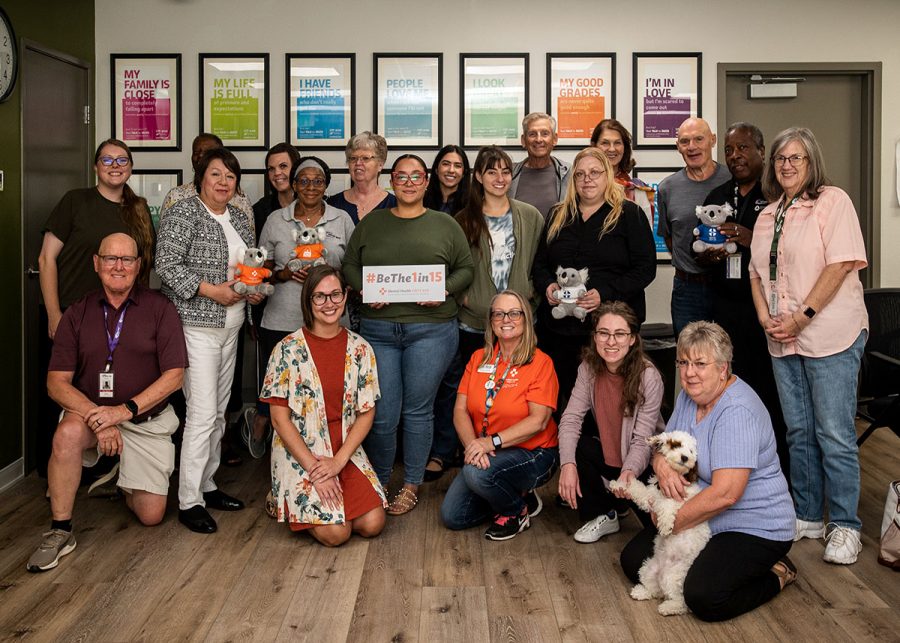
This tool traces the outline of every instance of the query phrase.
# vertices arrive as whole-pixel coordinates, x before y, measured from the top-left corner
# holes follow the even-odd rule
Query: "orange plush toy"
[[[296,246],[292,253],[292,259],[285,265],[293,272],[326,263],[327,249],[323,246],[324,232],[318,228],[305,228],[301,230],[294,229],[292,233]]]
[[[233,289],[240,295],[253,294],[271,295],[274,291],[274,286],[263,281],[274,273],[263,266],[267,258],[266,250],[252,247],[245,250],[243,262],[237,264],[234,274],[239,281],[233,285]]]

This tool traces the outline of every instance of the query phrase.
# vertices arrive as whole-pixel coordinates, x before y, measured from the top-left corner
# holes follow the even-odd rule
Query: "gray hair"
[[[749,122],[739,121],[730,125],[726,131],[726,138],[736,131],[746,131],[754,142],[757,148],[761,150],[764,148],[764,139],[763,134],[757,126]]]
[[[762,181],[762,189],[769,202],[776,202],[785,192],[778,182],[773,160],[787,144],[794,141],[799,143],[807,157],[808,169],[807,177],[798,194],[813,200],[817,198],[822,187],[832,184],[826,175],[824,160],[820,147],[813,133],[808,128],[800,127],[791,127],[780,132],[775,138],[770,149],[769,156],[765,165]]]
[[[345,151],[346,160],[349,165],[351,155],[356,151],[360,149],[371,150],[383,166],[386,162],[388,150],[386,141],[384,137],[370,131],[365,131],[351,137],[348,141]]]
[[[727,374],[731,376],[731,364],[733,357],[733,346],[729,336],[723,328],[714,322],[702,321],[696,321],[688,324],[680,333],[677,340],[676,353],[681,360],[694,350],[704,352],[709,351],[714,361],[728,364]]]
[[[530,124],[537,120],[549,120],[551,124],[551,128],[555,134],[557,130],[557,122],[555,118],[546,113],[538,112],[532,112],[525,116],[522,122],[522,131],[523,135],[527,133],[528,128]]]

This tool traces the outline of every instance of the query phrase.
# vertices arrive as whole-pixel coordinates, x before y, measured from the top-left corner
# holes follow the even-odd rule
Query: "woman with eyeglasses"
[[[126,144],[116,139],[107,139],[97,147],[94,157],[94,169],[98,181],[94,187],[72,190],[64,195],[45,223],[39,260],[41,292],[47,316],[48,336],[52,339],[65,309],[88,292],[101,286],[93,267],[92,256],[97,252],[101,239],[117,231],[128,234],[136,240],[141,261],[140,283],[147,285],[153,262],[155,234],[146,200],[136,195],[127,183],[132,173],[133,163],[132,153]]]
[[[385,494],[361,445],[372,426],[379,389],[374,351],[363,338],[340,325],[348,288],[339,270],[333,266],[321,265],[310,269],[303,284],[300,302],[303,324],[276,344],[269,360],[260,398],[270,405],[275,434],[271,462],[272,491],[278,522],[288,522],[292,531],[307,531],[318,541],[327,546],[340,546],[356,533],[368,538],[378,535],[385,525]]]
[[[660,410],[664,393],[664,386],[660,373],[643,352],[637,317],[627,304],[617,301],[602,302],[592,315],[593,343],[585,348],[572,393],[559,425],[560,459],[559,496],[578,512],[584,525],[575,532],[574,539],[581,543],[592,543],[604,536],[619,531],[619,515],[632,508],[645,527],[652,525],[649,516],[625,498],[622,492],[608,489],[609,481],[617,480],[624,485],[636,478],[646,479],[652,450],[646,439],[666,428]],[[583,421],[590,411],[597,431],[582,432]]]
[[[392,208],[376,210],[363,219],[353,232],[344,257],[343,270],[349,284],[356,291],[363,292],[363,267],[394,265],[443,265],[444,297],[441,301],[400,302],[372,301],[362,304],[360,334],[373,346],[378,362],[378,372],[382,390],[372,431],[366,441],[366,449],[381,483],[387,488],[397,448],[397,428],[402,416],[403,436],[404,485],[390,503],[388,514],[399,515],[414,509],[431,447],[433,432],[433,405],[438,386],[457,348],[458,341],[456,297],[470,285],[473,273],[473,262],[465,236],[456,221],[442,213],[424,208],[423,199],[428,182],[427,167],[420,157],[406,153],[393,163],[391,178],[398,205]]]
[[[354,226],[347,212],[326,203],[323,198],[331,177],[330,169],[325,162],[314,156],[300,157],[289,174],[290,191],[297,196],[290,204],[271,213],[266,220],[260,235],[259,247],[265,250],[268,258],[264,266],[274,272],[269,280],[274,286],[274,292],[267,299],[258,330],[260,372],[264,372],[273,348],[282,338],[300,328],[304,322],[302,308],[297,305],[309,267],[292,271],[288,266],[296,245],[291,232],[313,228],[318,230],[324,251],[323,258],[327,264],[339,269]],[[255,413],[245,413],[245,441],[252,457],[259,458],[265,454],[268,414],[268,405],[258,402]]]
[[[825,538],[824,560],[836,564],[854,564],[861,549],[861,522],[857,512],[860,490],[860,474],[855,423],[857,380],[869,323],[858,272],[868,265],[858,216],[847,193],[829,184],[820,147],[810,129],[789,127],[774,139],[761,184],[770,205],[759,214],[751,245],[750,281],[758,319],[765,332],[787,430],[792,491],[797,515],[795,540]]]
[[[380,173],[386,162],[388,149],[385,138],[369,131],[365,131],[350,138],[346,146],[345,153],[353,187],[328,198],[328,203],[347,212],[356,225],[373,210],[391,208],[397,205],[396,197],[379,186]]]
[[[604,301],[622,300],[630,306],[641,324],[645,317],[645,289],[656,276],[655,246],[648,221],[638,206],[625,198],[624,190],[614,179],[608,157],[598,148],[587,148],[578,153],[573,164],[574,170],[563,202],[554,207],[547,221],[534,262],[534,284],[543,297],[538,313],[538,334],[541,346],[553,359],[560,382],[561,409],[574,384],[583,346],[587,344],[592,328],[588,315]],[[585,313],[583,320],[573,316],[555,318],[551,309],[559,304],[556,272],[558,267],[588,270],[587,292],[574,301]]]
[[[711,537],[689,568],[683,584],[684,603],[702,621],[725,621],[752,610],[775,597],[797,578],[797,569],[787,555],[792,545],[795,516],[786,480],[781,471],[772,424],[765,405],[747,383],[731,372],[733,346],[726,332],[717,324],[698,320],[687,325],[678,337],[676,350],[681,389],[666,431],[685,431],[697,440],[696,481],[701,490],[686,500],[687,478],[673,469],[659,451],[653,454],[650,461],[663,495],[685,502],[676,513],[672,535],[708,521]],[[639,583],[639,571],[644,561],[652,555],[657,531],[654,526],[646,526],[624,547],[619,560],[625,574],[633,583]],[[650,512],[655,526],[657,517]]]
[[[225,148],[216,148],[206,152],[199,160],[194,178],[197,196],[179,201],[169,210],[160,227],[156,269],[162,281],[162,292],[172,300],[181,317],[190,363],[185,375],[183,386],[187,408],[179,470],[179,519],[188,529],[200,533],[212,533],[218,528],[216,522],[206,509],[234,511],[244,508],[243,503],[217,488],[214,477],[221,459],[221,443],[226,423],[225,414],[233,378],[239,334],[247,315],[247,303],[260,303],[262,295],[240,295],[233,289],[235,268],[246,248],[255,245],[252,219],[230,202],[240,184],[241,168],[235,156]]]
[[[441,517],[447,527],[455,530],[468,528],[490,521],[484,538],[497,541],[510,539],[530,526],[530,521],[541,511],[542,501],[535,490],[552,478],[558,460],[556,424],[552,417],[558,394],[558,383],[551,358],[537,348],[530,303],[517,291],[505,290],[492,297],[486,316],[485,345],[471,356],[460,384],[454,414],[456,430],[465,450],[463,468],[451,484],[441,506]]]

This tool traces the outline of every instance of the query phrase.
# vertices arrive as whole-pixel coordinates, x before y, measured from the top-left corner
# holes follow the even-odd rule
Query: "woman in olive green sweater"
[[[396,454],[398,422],[403,419],[404,486],[389,504],[388,513],[394,515],[404,514],[416,505],[418,487],[422,482],[432,440],[433,420],[432,408],[438,385],[457,349],[457,296],[469,286],[473,272],[472,256],[461,229],[450,216],[424,207],[423,200],[428,181],[426,166],[420,157],[408,154],[396,159],[390,175],[398,206],[372,212],[361,221],[350,238],[343,260],[342,269],[350,287],[362,291],[362,271],[364,266],[441,264],[445,267],[447,297],[441,302],[372,302],[361,305],[360,333],[375,350],[381,398],[377,403],[374,425],[365,442],[365,450],[382,485],[387,487]]]

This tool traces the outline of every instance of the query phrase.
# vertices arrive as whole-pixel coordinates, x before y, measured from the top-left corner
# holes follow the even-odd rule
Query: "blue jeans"
[[[435,323],[399,323],[380,320],[361,319],[360,334],[370,343],[375,353],[381,397],[377,403],[373,427],[366,439],[364,448],[382,485],[387,487],[396,455],[398,425],[402,416],[403,435],[404,483],[417,485],[422,483],[432,441],[434,400],[439,384],[457,348],[458,340],[457,324],[455,320]]]
[[[441,517],[446,527],[456,530],[468,528],[482,523],[496,515],[510,516],[519,514],[525,505],[523,494],[544,484],[553,476],[558,460],[558,450],[554,448],[536,448],[532,450],[516,447],[498,449],[495,456],[490,458],[490,466],[485,471],[471,465],[464,465],[449,487],[441,506]]]
[[[684,327],[691,322],[701,320],[712,320],[714,316],[714,292],[711,285],[707,283],[691,282],[681,279],[676,276],[673,280],[673,287],[671,301],[671,313],[673,328],[676,338]]]
[[[860,475],[855,425],[857,379],[866,335],[864,330],[849,348],[831,356],[816,358],[793,355],[771,359],[786,424],[790,459],[792,492],[797,517],[802,520],[816,522],[824,519],[826,497],[829,509],[829,522],[859,530],[862,525],[857,513],[860,490]]]

